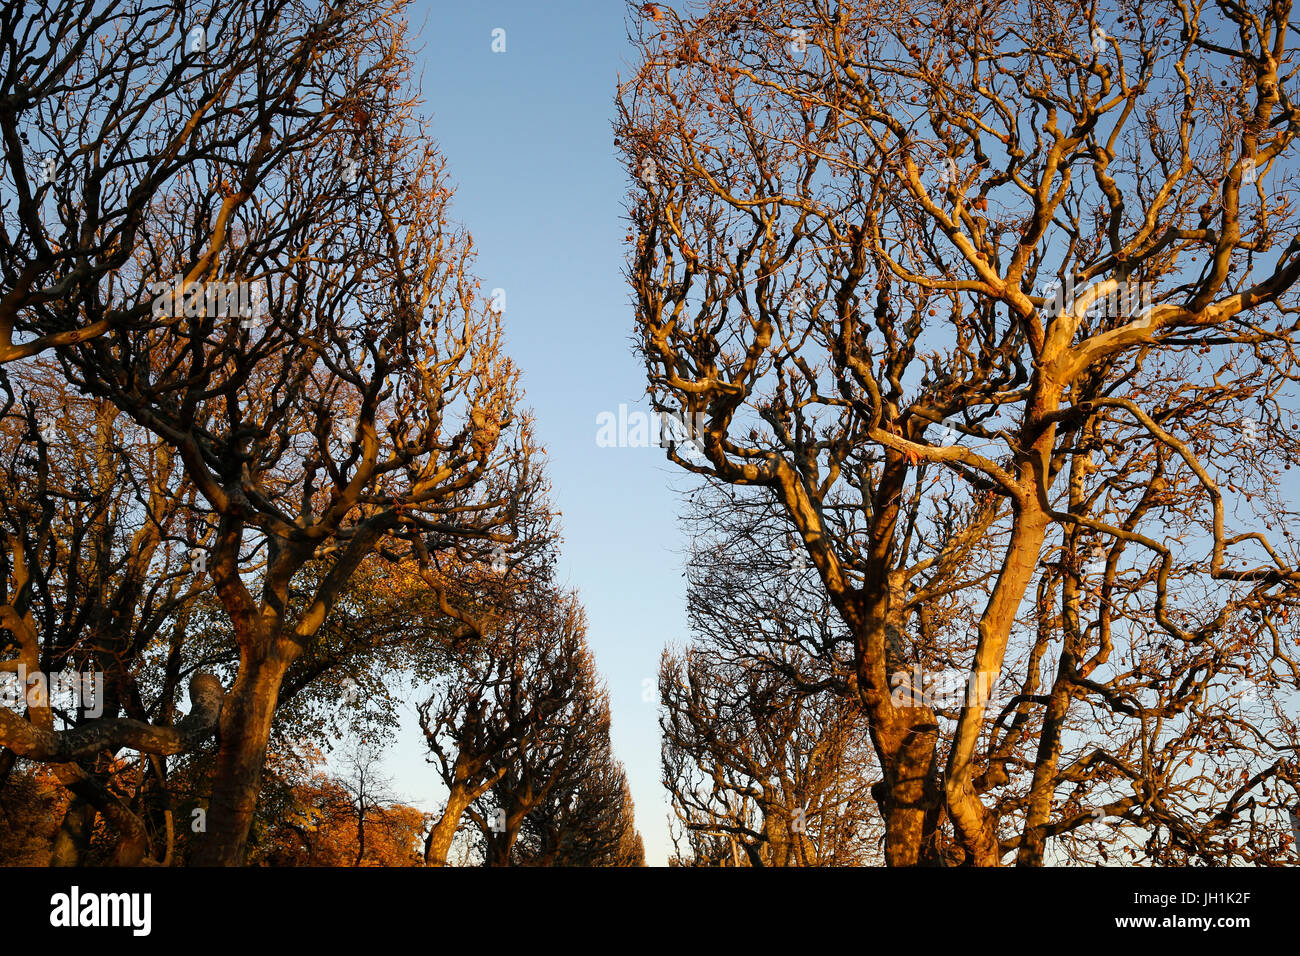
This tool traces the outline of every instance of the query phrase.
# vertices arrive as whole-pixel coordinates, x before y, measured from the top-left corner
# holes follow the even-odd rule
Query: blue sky
[[[670,848],[659,771],[655,695],[643,700],[644,681],[654,680],[663,644],[686,637],[683,560],[676,491],[689,479],[656,448],[598,448],[596,418],[603,411],[646,409],[644,368],[631,350],[634,311],[622,274],[625,230],[621,205],[631,179],[615,154],[611,122],[616,82],[631,62],[621,2],[480,2],[471,5],[417,0],[412,9],[412,44],[417,51],[415,81],[457,191],[452,214],[474,234],[483,290],[505,289],[508,342],[536,416],[538,435],[547,447],[554,503],[563,513],[564,540],[559,569],[561,582],[579,590],[589,618],[588,637],[612,699],[614,750],[626,766],[649,864],[663,864]],[[434,769],[423,762],[423,740],[411,719],[386,764],[398,793],[427,810],[438,810],[441,792]],[[492,53],[492,30],[505,29],[505,53]]]

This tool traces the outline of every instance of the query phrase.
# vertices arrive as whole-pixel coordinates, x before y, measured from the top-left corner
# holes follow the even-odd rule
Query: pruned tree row
[[[0,76],[0,215],[0,675],[16,693],[0,707],[0,789],[38,777],[51,787],[62,819],[51,838],[53,862],[238,864],[266,857],[268,800],[321,787],[308,775],[282,787],[268,770],[303,744],[321,748],[349,724],[381,736],[394,728],[407,682],[426,685],[468,646],[497,646],[520,582],[546,581],[557,525],[517,370],[503,349],[502,315],[480,291],[469,234],[451,219],[447,172],[412,94],[405,3],[242,2],[195,8],[113,0],[107,3],[3,4]],[[356,860],[365,859],[366,801],[359,801]]]
[[[532,865],[644,865],[644,855],[632,816],[632,802],[621,765],[612,754],[608,695],[600,683],[585,637],[586,622],[575,595],[559,593],[550,587],[530,586],[504,617],[491,637],[460,650],[435,694],[419,706],[419,721],[448,797],[425,839],[425,863],[443,867],[459,830],[472,845],[471,852],[487,866]]]
[[[836,678],[862,713],[881,778],[874,790],[889,865],[1144,861],[1163,865],[1296,862],[1289,812],[1300,803],[1296,708],[1300,570],[1291,469],[1297,458],[1297,105],[1291,4],[1122,0],[1114,3],[776,2],[633,10],[630,35],[639,62],[618,93],[617,143],[632,179],[627,277],[635,298],[637,342],[657,407],[701,424],[697,456],[668,456],[744,509],[768,512],[762,543],[717,534],[718,561],[769,577],[796,556],[815,613],[826,606],[845,669]],[[744,657],[768,659],[771,603],[733,584],[723,663],[672,662],[701,688],[669,706],[705,715],[754,675],[731,672]],[[804,654],[826,656],[819,626],[780,638]],[[718,734],[738,715],[708,717]],[[949,677],[962,692],[930,692]]]

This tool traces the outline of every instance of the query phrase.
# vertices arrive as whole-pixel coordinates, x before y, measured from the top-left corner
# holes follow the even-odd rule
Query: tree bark
[[[493,835],[486,841],[487,847],[485,865],[491,867],[507,867],[511,865],[511,854],[529,806],[518,808],[506,816],[503,832]]]
[[[472,799],[468,791],[455,788],[449,795],[447,805],[442,815],[435,823],[426,839],[425,848],[425,866],[445,866],[450,847],[464,812]]]
[[[240,866],[244,863],[249,833],[254,818],[272,722],[277,704],[281,682],[294,654],[292,645],[281,641],[263,659],[254,659],[246,652],[240,664],[239,679],[226,697],[219,724],[220,743],[206,823],[207,829],[195,855],[194,864],[202,866]]]
[[[98,811],[89,801],[78,796],[74,796],[69,803],[56,836],[50,863],[52,867],[75,867],[83,864]]]
[[[1065,637],[1039,740],[1022,838],[1017,854],[1017,866],[1042,866],[1046,839],[1043,828],[1049,822],[1055,790],[1056,776],[1062,749],[1062,732],[1073,697],[1073,679],[1080,660],[1079,624],[1075,610],[1078,587],[1067,581],[1065,588]]]

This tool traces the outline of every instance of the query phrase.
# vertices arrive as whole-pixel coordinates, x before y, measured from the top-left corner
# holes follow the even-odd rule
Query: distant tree
[[[875,862],[872,832],[876,816],[871,794],[874,766],[866,725],[854,700],[830,693],[810,693],[794,687],[784,676],[761,665],[736,663],[707,648],[690,648],[680,656],[665,651],[660,676],[663,783],[669,793],[673,810],[697,861],[710,860],[715,865],[740,865],[740,853],[750,866],[826,866]]]
[[[560,793],[563,783],[573,781],[572,772],[596,751],[608,745],[610,720],[608,695],[600,682],[585,638],[586,620],[575,593],[556,604],[551,620],[542,622],[542,630],[532,621],[527,631],[512,637],[502,660],[510,692],[501,713],[509,721],[526,708],[539,716],[527,733],[518,734],[511,747],[493,757],[498,772],[490,786],[467,811],[485,842],[484,863],[488,866],[514,865],[514,848],[525,821]]]
[[[271,770],[279,763],[283,774],[276,783],[284,790],[267,802],[276,812],[264,814],[263,830],[249,855],[252,865],[283,866],[414,866],[420,863],[419,846],[425,818],[420,811],[400,803],[388,789],[388,781],[378,774],[374,752],[358,746],[345,757],[346,772],[340,776],[317,769],[318,761],[272,761]]]
[[[356,847],[355,866],[362,865],[367,853],[367,821],[371,824],[372,831],[383,824],[384,806],[395,801],[391,778],[383,774],[380,765],[380,755],[362,741],[349,748],[343,756],[343,773],[334,778],[348,796],[350,809],[356,821]]]
[[[418,707],[420,725],[449,797],[427,836],[425,856],[428,865],[444,866],[453,839],[467,811],[500,783],[510,787],[508,803],[479,818],[482,827],[513,842],[523,819],[537,800],[544,799],[553,784],[548,774],[560,773],[573,757],[561,747],[576,733],[578,720],[591,716],[589,654],[584,643],[582,614],[574,596],[560,594],[546,585],[529,584],[495,619],[494,629],[463,645],[432,696]]]
[[[623,767],[614,757],[607,734],[582,739],[588,748],[555,785],[546,799],[525,818],[513,850],[512,860],[517,866],[644,866],[644,848],[635,823],[633,804]]]
[[[690,540],[687,567],[687,611],[695,649],[724,667],[756,673],[788,697],[810,696],[813,709],[835,711],[835,697],[858,699],[852,637],[829,601],[785,511],[767,490],[707,482],[689,492],[683,517]],[[990,577],[1000,539],[987,511],[945,499],[941,483],[930,494],[910,493],[900,504],[903,558],[888,580],[895,616],[886,629],[892,652],[911,669],[895,675],[891,698],[912,701],[911,681],[922,676],[914,702],[933,706],[937,717],[951,717],[962,695],[949,686],[952,658],[971,647],[962,643],[963,630],[974,628],[974,618],[961,596],[966,589],[978,588]],[[847,773],[845,803],[833,828],[838,837],[818,837],[818,865],[842,865],[876,860],[876,829],[886,796],[875,760],[863,749],[853,754],[858,766]],[[734,844],[698,830],[684,833],[698,863],[744,857]],[[843,547],[852,547],[853,528],[839,524],[840,500],[833,498],[830,525]],[[944,853],[943,815],[935,809],[924,823],[935,836],[936,853]],[[759,833],[763,825],[761,807],[744,799],[739,806]],[[862,747],[870,748],[869,725],[859,715]],[[784,712],[778,707],[772,733],[783,734]],[[882,809],[878,814],[868,806],[873,800]]]

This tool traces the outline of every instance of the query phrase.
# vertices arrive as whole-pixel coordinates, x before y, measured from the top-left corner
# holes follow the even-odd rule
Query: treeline
[[[617,89],[615,139],[629,179],[626,270],[650,401],[658,414],[693,427],[667,456],[701,482],[687,516],[697,522],[691,583],[692,643],[666,656],[661,675],[664,781],[672,799],[682,862],[770,865],[863,861],[915,867],[1133,863],[1158,866],[1295,865],[1300,834],[1300,546],[1296,495],[1300,256],[1292,4],[1185,3],[1167,0],[962,5],[928,0],[705,0],[684,6],[629,5],[627,21],[635,65]]]
[[[100,5],[3,3],[0,132],[7,144],[0,200],[0,679],[16,692],[0,709],[0,832],[6,862],[46,859],[56,864],[444,863],[447,835],[475,826],[485,863],[622,865],[642,862],[623,770],[609,750],[607,697],[594,670],[578,600],[550,583],[558,530],[517,371],[502,349],[502,311],[474,278],[472,241],[448,216],[451,188],[413,95],[404,3],[236,1],[203,11],[115,0]],[[390,739],[406,699],[422,701],[428,741],[452,794],[445,811],[428,819],[334,767],[328,773],[304,757],[347,735],[372,749]]]

